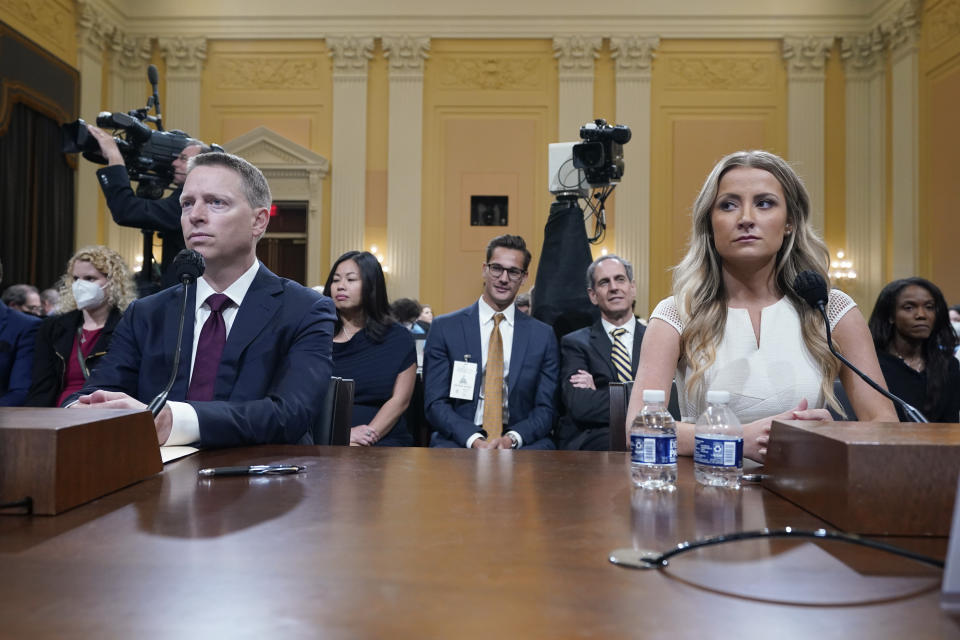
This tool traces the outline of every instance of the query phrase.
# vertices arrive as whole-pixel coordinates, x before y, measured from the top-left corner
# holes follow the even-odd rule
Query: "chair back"
[[[320,418],[314,426],[313,431],[313,440],[315,445],[349,445],[350,422],[352,417],[352,407],[354,387],[354,380],[335,377],[331,377],[327,391],[325,395]]]
[[[633,385],[632,382],[609,382],[609,388],[609,450],[614,451],[627,451],[626,433],[625,428],[627,409]]]

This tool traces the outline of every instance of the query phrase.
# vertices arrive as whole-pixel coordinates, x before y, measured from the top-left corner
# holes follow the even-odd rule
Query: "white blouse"
[[[802,339],[800,316],[786,296],[775,303],[761,310],[759,346],[752,326],[748,310],[729,308],[723,338],[718,346],[715,363],[704,373],[705,390],[724,390],[730,392],[730,407],[744,424],[792,409],[803,398],[807,399],[809,408],[822,408],[826,404],[820,389],[821,373]],[[693,370],[686,366],[685,370],[677,369],[676,378],[682,421],[694,422],[706,406],[688,395],[685,382]],[[838,290],[831,290],[826,312],[832,330],[843,316],[856,305],[852,298]],[[665,321],[682,334],[683,325],[672,295],[658,304],[651,316]]]

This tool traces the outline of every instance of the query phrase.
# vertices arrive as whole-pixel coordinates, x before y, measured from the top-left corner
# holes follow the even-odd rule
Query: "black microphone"
[[[175,381],[178,370],[182,341],[186,307],[188,298],[189,285],[193,284],[205,272],[205,261],[201,254],[193,250],[185,249],[177,254],[173,261],[172,266],[183,286],[183,295],[181,301],[177,342],[173,357],[173,364],[170,379],[165,387],[151,402],[147,407],[155,418],[165,405],[167,397]]]
[[[151,63],[147,70],[148,80],[152,88],[152,100],[156,115],[157,120],[156,124],[159,131],[163,131],[161,110],[160,105],[158,91],[158,85],[159,79],[157,67]],[[148,107],[150,106],[148,101]]]
[[[914,422],[927,423],[928,421],[923,414],[911,405],[882,387],[858,369],[836,350],[833,343],[831,330],[825,307],[828,299],[828,293],[825,279],[819,274],[813,271],[808,270],[797,274],[793,284],[793,289],[805,302],[815,309],[819,310],[824,320],[828,345],[831,352],[843,363],[874,389],[901,407],[907,416]]]

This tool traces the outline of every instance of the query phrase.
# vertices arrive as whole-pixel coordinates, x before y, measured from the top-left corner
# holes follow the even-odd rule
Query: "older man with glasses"
[[[436,430],[431,439],[431,447],[554,449],[554,445],[548,436],[554,420],[554,399],[559,369],[557,344],[552,329],[547,325],[517,311],[515,301],[518,291],[526,279],[531,256],[521,236],[505,235],[494,238],[488,245],[485,262],[482,266],[483,291],[478,303],[435,319],[427,339],[424,358],[425,402],[426,416]]]

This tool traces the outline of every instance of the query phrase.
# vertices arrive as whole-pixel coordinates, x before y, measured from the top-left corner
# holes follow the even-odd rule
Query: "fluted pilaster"
[[[615,63],[616,85],[616,105],[617,123],[631,126],[632,140],[624,146],[625,178],[616,189],[616,204],[615,253],[632,262],[636,284],[636,310],[645,317],[650,312],[649,289],[650,184],[651,118],[651,71],[656,49],[659,45],[659,38],[650,36],[615,36],[610,39],[611,54]]]
[[[597,57],[597,52],[602,44],[602,38],[574,36],[556,36],[553,40],[554,57],[558,60],[558,79],[559,83],[558,98],[558,140],[567,140],[576,139],[581,125],[593,119],[593,94],[594,62]]]
[[[372,37],[346,36],[326,39],[333,63],[333,111],[331,221],[331,258],[335,259],[348,250],[362,250],[364,245],[366,170],[366,133],[367,71],[374,44]]]
[[[423,81],[424,65],[430,46],[429,36],[386,36],[382,39],[384,54],[389,64],[389,113],[387,215],[387,249],[386,260],[390,269],[389,280],[391,298],[419,298],[420,263],[423,103]]]
[[[825,107],[824,102],[825,68],[833,43],[833,37],[813,36],[788,36],[783,39],[782,55],[786,62],[788,82],[788,137],[789,159],[805,183],[810,198],[811,222],[822,236],[824,229],[825,176]]]
[[[166,96],[161,98],[162,102],[164,126],[170,129],[179,129],[195,137],[199,137],[201,94],[201,77],[206,56],[207,38],[176,38],[159,38],[158,43],[166,64]]]
[[[843,37],[842,52],[847,76],[846,89],[846,201],[847,251],[860,277],[852,292],[859,303],[868,309],[885,282],[884,271],[886,245],[884,157],[885,153],[885,121],[883,63],[883,39],[879,30]]]

